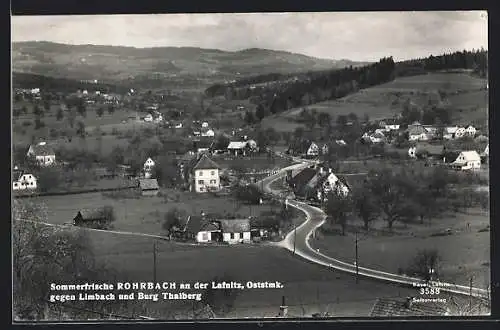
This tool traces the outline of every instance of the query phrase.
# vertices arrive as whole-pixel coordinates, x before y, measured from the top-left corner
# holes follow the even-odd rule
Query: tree
[[[345,196],[341,194],[330,192],[327,197],[326,212],[329,216],[334,224],[339,224],[342,229],[342,235],[345,235],[345,231],[347,224],[349,216],[352,211],[352,200],[350,196]]]
[[[354,122],[358,122],[358,116],[354,113],[352,112],[348,114],[347,117],[350,121]]]
[[[329,113],[322,112],[318,114],[317,121],[318,125],[323,128],[329,127],[331,124],[331,117]]]
[[[367,183],[371,193],[375,197],[377,205],[383,213],[389,229],[392,230],[394,222],[407,220],[413,218],[415,215],[415,210],[411,202],[410,197],[414,191],[415,188],[412,181],[403,173],[394,172],[392,169],[386,168],[370,173]]]
[[[420,187],[415,191],[413,199],[415,210],[414,212],[418,215],[422,224],[423,224],[425,219],[430,219],[430,217],[437,215],[439,208],[439,202],[431,193],[428,188],[424,186],[425,187]]]
[[[34,123],[35,123],[34,128],[35,126],[35,130],[37,130],[44,127],[45,125],[45,123],[38,117],[36,117]]]
[[[247,110],[245,113],[244,120],[246,123],[250,125],[254,123],[255,121],[255,120],[254,116],[252,112]]]
[[[96,110],[96,114],[98,117],[102,117],[102,116],[104,112],[104,111],[103,107],[99,106],[99,108],[98,106]]]
[[[27,114],[28,112],[28,110],[26,106],[24,106],[26,105],[22,106],[21,110],[22,114]]]
[[[87,111],[85,104],[84,104],[82,99],[79,100],[77,107],[77,112],[83,117],[87,116],[86,115],[86,111]]]
[[[407,271],[412,275],[415,275],[420,277],[427,281],[432,280],[434,276],[438,277],[439,269],[438,269],[441,258],[437,250],[435,249],[423,249],[418,251],[415,257],[411,261]]]
[[[263,121],[262,120],[265,116],[265,110],[264,106],[260,103],[259,103],[256,109],[255,116],[259,121]]]
[[[365,230],[369,230],[369,224],[378,218],[380,214],[380,210],[373,195],[371,193],[367,187],[360,187],[359,190],[354,191],[353,200],[354,208],[357,215],[362,219],[364,224]]]
[[[182,219],[184,215],[184,212],[183,212],[177,208],[173,207],[175,208],[170,209],[165,213],[164,217],[164,221],[162,225],[162,228],[167,231],[169,235],[172,235],[174,231],[181,228],[182,226]]]
[[[37,183],[38,189],[42,192],[47,192],[55,190],[58,188],[61,182],[60,173],[58,170],[52,167],[42,167],[39,172],[37,179]]]
[[[50,111],[50,102],[49,100],[45,100],[44,99],[43,104],[45,111]]]
[[[155,166],[153,168],[153,174],[152,172],[153,177],[157,179],[160,185],[164,187],[173,187],[178,182],[179,178],[179,173],[177,165],[174,158],[172,159],[166,156],[162,156],[157,159]]]
[[[86,135],[85,124],[81,121],[80,120],[77,124],[77,128],[76,133],[83,139],[84,139]]]
[[[35,105],[33,109],[33,114],[37,117],[42,117],[43,115],[43,110],[37,105]]]
[[[294,131],[294,133],[293,134],[296,139],[300,139],[303,138],[304,134],[304,130],[303,127],[297,127]]]
[[[61,121],[62,120],[64,116],[64,112],[62,108],[58,108],[56,115],[56,117],[57,121]]]
[[[262,197],[262,192],[254,185],[248,185],[246,186],[241,186],[236,189],[236,193],[235,196],[238,200],[251,204],[255,204],[255,205],[259,204]]]
[[[346,126],[346,125],[348,121],[348,119],[346,115],[339,115],[336,120],[337,125],[342,126],[340,127]]]
[[[70,109],[69,113],[68,114],[68,122],[71,128],[74,128],[74,126],[76,118],[76,111],[74,109]]]
[[[113,104],[109,104],[107,109],[109,114],[113,114],[115,110],[115,106]]]

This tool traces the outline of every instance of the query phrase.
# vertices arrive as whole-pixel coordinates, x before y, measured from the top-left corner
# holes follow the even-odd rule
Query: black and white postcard
[[[12,230],[13,322],[112,321],[253,319],[429,317],[490,315],[490,226],[488,102],[488,20],[486,11],[343,12],[26,16],[12,16]]]

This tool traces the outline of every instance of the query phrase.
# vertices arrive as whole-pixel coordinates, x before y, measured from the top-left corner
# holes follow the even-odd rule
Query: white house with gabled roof
[[[466,134],[472,137],[474,137],[475,136],[477,131],[475,127],[471,125],[470,125],[468,126],[467,126],[465,130],[466,130]]]
[[[481,158],[477,151],[462,151],[458,156],[455,161],[450,164],[454,168],[462,170],[476,170],[481,168]]]

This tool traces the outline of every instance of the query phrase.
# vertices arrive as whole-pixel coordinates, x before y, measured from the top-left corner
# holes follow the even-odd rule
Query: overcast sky
[[[392,56],[397,60],[426,56],[451,51],[484,47],[487,50],[487,19],[485,11],[470,11],[466,12],[400,12],[302,13],[202,14],[114,15],[74,16],[12,16],[12,41],[50,41],[62,43],[79,44],[116,45],[138,47],[187,46],[235,51],[248,48],[262,48],[288,51],[321,58],[373,61],[385,56]]]

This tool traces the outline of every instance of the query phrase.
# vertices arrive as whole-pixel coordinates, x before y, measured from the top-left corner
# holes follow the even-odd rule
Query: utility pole
[[[156,267],[156,252],[157,254],[156,246],[156,242],[154,242],[153,247],[153,282],[156,283],[156,272],[157,274]]]
[[[469,314],[472,313],[472,292],[473,280],[473,276],[470,277],[470,281],[469,298]]]
[[[296,234],[297,226],[298,225],[294,224],[294,241],[293,254],[295,254],[296,244]]]
[[[358,234],[356,231],[355,236],[355,257],[356,275],[356,284],[358,284],[359,280],[359,275],[358,258]]]

